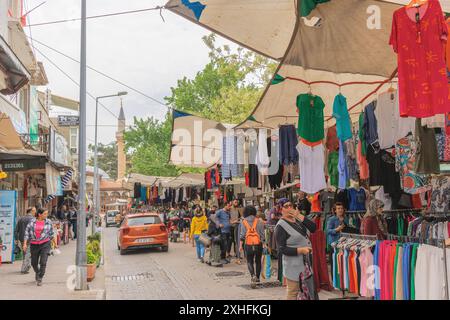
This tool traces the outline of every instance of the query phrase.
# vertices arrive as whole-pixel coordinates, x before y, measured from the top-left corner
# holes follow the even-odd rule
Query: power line
[[[35,50],[39,53],[50,63],[55,67],[69,79],[75,84],[79,87],[79,83],[75,80],[61,68],[49,58],[44,54],[38,48],[34,47]],[[100,102],[98,102],[100,106],[101,106],[117,119],[118,119],[118,116],[117,116],[104,105]],[[93,95],[88,92],[86,94],[94,100],[96,100],[96,99]]]
[[[145,12],[148,11],[159,10],[161,18],[165,21],[162,15],[162,10],[165,9],[169,9],[174,8],[179,6],[177,5],[173,5],[175,6],[158,6],[150,8],[136,10],[119,12],[106,14],[91,16],[87,17],[88,21],[90,19],[102,18],[121,15],[137,13]],[[75,18],[71,19],[66,19],[47,22],[33,24],[29,26],[39,26],[55,24],[63,23],[68,22],[79,21],[82,19],[78,18]]]
[[[161,101],[160,101],[129,85],[119,80],[118,80],[99,70],[89,66],[87,66],[87,68],[113,81],[139,94],[165,107],[169,109],[172,108],[163,102]],[[34,39],[33,40],[33,41],[69,59],[77,63],[80,63],[80,61],[44,43],[38,40]]]

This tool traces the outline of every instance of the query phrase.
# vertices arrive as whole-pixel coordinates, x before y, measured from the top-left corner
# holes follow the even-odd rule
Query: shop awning
[[[15,128],[10,118],[4,113],[0,113],[0,147],[7,149],[19,149],[19,150],[24,148],[22,141]]]
[[[173,120],[171,144],[170,163],[180,166],[203,168],[208,168],[220,161],[222,149],[222,138],[226,131],[226,125],[218,122],[180,111],[173,110]]]
[[[0,88],[0,93],[7,95],[13,94],[20,90],[24,85],[28,83],[31,78],[31,75],[23,64],[15,54],[11,48],[2,36],[0,36],[0,84],[3,83],[3,84]]]
[[[331,0],[319,3],[303,18],[304,7],[313,1],[301,0],[236,0],[232,1],[216,0],[202,0],[198,1],[170,0],[166,6],[177,6],[168,9],[249,49],[264,55],[280,62],[278,69],[259,102],[248,119],[238,127],[245,128],[276,128],[283,123],[296,124],[298,117],[296,110],[296,98],[298,94],[310,92],[323,98],[326,107],[324,111],[326,127],[335,124],[331,116],[334,97],[340,92],[346,97],[351,117],[355,119],[366,102],[378,92],[386,90],[391,84],[386,82],[396,75],[397,58],[389,44],[393,12],[408,2],[408,0]],[[450,12],[450,1],[439,1],[445,12]]]
[[[25,159],[42,158],[46,158],[47,156],[45,153],[38,151],[27,149],[8,149],[1,147],[0,148],[0,159],[3,160],[12,160]]]

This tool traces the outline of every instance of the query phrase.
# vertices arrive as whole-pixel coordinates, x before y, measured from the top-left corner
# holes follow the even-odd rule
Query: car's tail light
[[[163,226],[160,226],[161,231],[166,231],[166,229],[167,231],[166,226],[162,225]]]
[[[129,233],[130,229],[130,227],[122,227],[121,229],[123,234],[126,235]]]

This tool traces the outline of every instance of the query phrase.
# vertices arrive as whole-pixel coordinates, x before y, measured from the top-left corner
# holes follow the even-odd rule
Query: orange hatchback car
[[[161,220],[158,214],[154,213],[144,213],[140,214],[133,214],[127,215],[120,226],[118,233],[117,247],[121,255],[125,254],[127,250],[159,247],[163,252],[167,252],[169,247],[168,234],[167,228]]]

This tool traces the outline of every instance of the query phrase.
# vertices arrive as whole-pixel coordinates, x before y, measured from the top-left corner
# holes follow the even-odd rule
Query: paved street
[[[132,252],[122,256],[120,255],[116,245],[116,238],[117,228],[112,227],[104,229],[106,258],[105,265],[105,277],[106,299],[221,299],[225,300],[232,299],[266,299],[271,300],[284,299],[286,289],[282,287],[274,287],[254,289],[249,288],[250,278],[245,265],[229,264],[221,268],[216,268],[197,262],[194,248],[191,244],[175,243],[170,243],[169,252],[164,253],[156,249]],[[338,295],[326,292],[320,292],[321,299],[327,299]],[[242,274],[235,276],[222,276],[217,273],[234,271]],[[267,281],[272,283],[277,280],[274,278]]]
[[[29,274],[25,275],[20,273],[22,261],[17,261],[12,264],[2,264],[0,267],[0,300],[13,300],[20,299],[33,300],[37,299],[44,300],[100,300],[104,299],[104,277],[103,268],[97,269],[96,278],[89,284],[91,291],[77,292],[69,289],[74,286],[74,269],[76,246],[76,241],[70,241],[69,244],[61,246],[59,251],[48,258],[47,268],[42,287],[37,287],[34,279],[35,275],[32,268]]]

